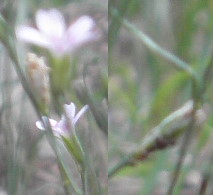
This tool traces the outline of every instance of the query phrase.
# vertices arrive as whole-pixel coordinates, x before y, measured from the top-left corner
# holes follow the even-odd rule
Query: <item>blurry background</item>
[[[36,128],[35,123],[38,120],[29,100],[20,83],[13,66],[2,44],[0,44],[0,195],[13,194],[21,195],[26,194],[38,195],[42,194],[49,195],[64,194],[64,193],[55,155],[50,147],[46,138],[43,133]],[[101,36],[99,40],[80,49],[75,55],[76,66],[73,72],[74,77],[70,86],[71,101],[76,102],[78,111],[84,103],[80,101],[76,91],[79,87],[79,83],[82,79],[83,72],[86,66],[86,79],[90,92],[99,104],[103,101],[104,97],[103,92],[103,87],[101,84],[102,75],[107,73],[108,57],[107,42],[108,25],[107,11],[108,7],[107,0],[49,0],[45,1],[37,0],[2,0],[0,3],[0,12],[9,23],[12,29],[19,24],[26,24],[35,26],[34,17],[37,10],[55,8],[60,10],[64,16],[68,25],[75,21],[79,16],[88,15],[94,18]],[[107,139],[104,133],[100,129],[91,113],[92,112],[88,112],[81,120],[83,120],[77,126],[77,131],[82,135],[88,150],[94,169],[97,174],[103,191],[107,191]],[[45,54],[28,46],[22,44],[17,46],[19,56],[23,62],[22,67],[25,73],[26,62],[25,64],[26,52],[35,52],[40,56]],[[80,180],[73,162],[62,145],[61,150],[67,163],[74,175],[74,180],[81,186]],[[58,116],[53,111],[50,117],[57,120],[61,116]]]
[[[109,113],[109,167],[113,167],[118,162],[128,154],[131,150],[136,148],[146,135],[168,115],[180,107],[191,98],[191,84],[189,78],[182,72],[177,71],[174,66],[164,59],[154,54],[144,46],[142,42],[129,31],[124,28],[117,18],[110,15],[109,30],[109,100],[110,104]],[[148,35],[163,48],[173,53],[191,65],[196,71],[201,76],[209,63],[211,62],[213,37],[213,1],[209,0],[136,0],[132,1],[124,0],[112,0],[109,4],[109,13],[112,13],[113,8],[117,9],[120,16],[127,19],[139,29]],[[178,156],[181,142],[179,140],[174,147],[152,153],[147,159],[133,167],[127,167],[109,179],[109,194],[114,195],[134,195],[138,194],[145,195],[165,195],[171,180],[171,174],[174,169]],[[204,97],[204,101],[208,108],[205,112],[207,115],[207,120],[195,136],[191,137],[192,141],[188,152],[184,161],[184,166],[174,194],[189,195],[199,194],[200,185],[205,179],[206,172],[211,170],[213,138],[212,132],[212,100],[213,96],[211,83],[208,83],[209,87]],[[207,190],[208,194],[212,194],[212,172],[210,172],[209,184]]]

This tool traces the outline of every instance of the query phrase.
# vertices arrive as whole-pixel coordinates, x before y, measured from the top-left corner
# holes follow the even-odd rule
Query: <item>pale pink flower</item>
[[[36,24],[38,29],[33,28],[29,26],[22,25],[17,27],[16,32],[17,38],[23,41],[42,47],[46,48],[58,55],[62,55],[72,51],[79,47],[83,44],[98,38],[98,33],[94,32],[95,23],[91,17],[87,16],[82,16],[78,19],[71,25],[67,29],[64,19],[62,15],[59,11],[55,9],[49,10],[39,10],[36,14]]]
[[[65,111],[65,115],[62,115],[60,122],[52,119],[49,119],[49,122],[55,136],[60,136],[60,135],[64,136],[68,136],[72,134],[72,129],[76,127],[75,126],[77,122],[80,118],[87,110],[89,108],[88,105],[85,105],[76,115],[76,108],[75,104],[71,102],[69,105],[65,104],[64,107]],[[41,130],[45,130],[45,127],[44,127],[42,122],[41,121],[37,121],[36,124],[37,128]]]

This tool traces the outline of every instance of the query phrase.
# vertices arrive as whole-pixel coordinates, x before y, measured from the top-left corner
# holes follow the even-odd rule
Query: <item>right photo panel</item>
[[[109,124],[108,145],[108,195],[213,195],[213,116],[212,108],[213,92],[213,1],[207,0],[109,0],[109,70],[108,91],[109,105],[108,120]]]

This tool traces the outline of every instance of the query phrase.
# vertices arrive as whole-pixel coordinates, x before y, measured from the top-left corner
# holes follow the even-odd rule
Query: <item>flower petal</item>
[[[23,41],[34,44],[40,46],[50,48],[52,44],[52,43],[47,40],[49,39],[47,39],[38,31],[33,28],[25,26],[19,26],[16,30],[16,34],[17,38],[18,38]]]
[[[74,103],[72,101],[69,105],[65,104],[64,107],[66,113],[68,118],[73,119],[75,116],[76,111],[76,107]]]
[[[16,30],[16,34],[17,38],[18,38],[23,41],[27,42],[40,46],[48,48],[52,47],[51,46],[51,42],[47,41],[49,40],[47,39],[38,31],[33,28],[25,26],[19,26]]]
[[[65,116],[62,116],[61,120],[57,123],[56,128],[61,129],[63,131],[67,131],[66,119]]]
[[[53,120],[54,119],[49,119],[49,120],[51,127],[52,128],[53,128],[57,125],[57,121]]]
[[[48,37],[55,39],[60,39],[63,37],[65,30],[65,24],[64,19],[60,12],[55,9],[52,9],[48,11],[44,10],[39,10],[36,15],[36,20],[37,26],[41,32],[42,32]]]
[[[42,121],[38,121],[34,124],[36,124],[37,128],[41,130],[45,130],[44,125],[43,127],[43,122]],[[50,124],[52,129],[55,128],[55,127],[57,123],[57,121],[53,120],[54,119],[49,119]]]
[[[45,130],[45,129],[42,122],[40,121],[38,121],[35,123],[37,128],[41,130]]]
[[[82,115],[86,112],[89,107],[90,106],[86,105],[82,108],[80,108],[82,109],[78,112],[73,121],[74,126],[76,123]]]
[[[73,24],[68,28],[68,34],[70,46],[70,50],[72,50],[76,48],[89,41],[94,40],[97,38],[97,33],[93,32],[92,31],[92,30],[95,25],[95,24],[92,18],[88,16],[82,16]]]

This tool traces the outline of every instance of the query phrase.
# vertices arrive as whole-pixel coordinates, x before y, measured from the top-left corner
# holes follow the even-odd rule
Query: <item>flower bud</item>
[[[35,96],[38,102],[38,104],[42,107],[39,109],[42,109],[48,105],[50,101],[50,97],[49,71],[50,70],[45,63],[44,59],[41,56],[40,58],[34,54],[32,53],[28,53],[27,60],[27,71],[30,85]]]

